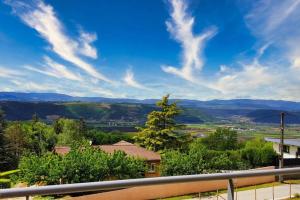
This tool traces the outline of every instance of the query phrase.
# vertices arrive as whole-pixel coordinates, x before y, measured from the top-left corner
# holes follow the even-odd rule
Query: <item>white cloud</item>
[[[271,42],[282,51],[281,57],[284,56],[290,61],[292,67],[296,67],[300,66],[300,48],[299,44],[300,40],[300,0],[292,0],[282,1],[272,0],[264,1],[266,0],[261,0],[253,4],[252,8],[245,18],[246,23],[253,34],[258,38],[259,42]]]
[[[204,62],[201,56],[205,42],[216,34],[216,28],[212,27],[208,29],[199,35],[194,35],[193,33],[194,17],[192,17],[188,14],[186,2],[181,0],[170,0],[171,8],[172,6],[171,19],[166,22],[167,29],[175,40],[181,44],[183,52],[182,55],[182,67],[181,69],[171,66],[162,66],[163,71],[170,73],[192,82],[196,82],[196,79],[194,75],[194,70],[201,70]]]
[[[150,88],[148,88],[136,81],[133,73],[131,69],[130,68],[126,70],[126,73],[123,79],[123,80],[125,83],[127,85],[131,87],[137,88],[140,89],[144,89],[148,90]]]
[[[67,69],[65,66],[54,61],[48,57],[44,57],[44,59],[46,66],[39,68],[34,67],[30,66],[25,66],[26,69],[40,73],[46,75],[58,78],[65,78],[70,80],[79,81],[83,81],[82,77],[78,74],[76,74]]]
[[[124,96],[121,92],[116,95],[116,94],[109,90],[90,83],[88,81],[84,82],[74,82],[66,81],[62,82],[65,84],[58,84],[57,82],[53,82],[53,80],[49,80],[40,82],[35,80],[31,81],[22,78],[18,78],[16,79],[9,79],[9,80],[12,84],[5,88],[8,91],[32,92],[53,92],[71,95],[76,96],[90,96],[94,97],[98,96],[107,97],[120,97],[120,98]]]
[[[0,65],[0,78],[12,78],[17,77],[25,75],[24,74],[17,70],[9,69],[5,67],[1,67]]]
[[[79,51],[82,55],[90,57],[94,59],[96,59],[98,57],[97,54],[97,49],[95,47],[91,46],[91,43],[97,40],[97,36],[94,32],[93,34],[82,31],[80,33],[80,47]]]
[[[286,25],[286,21],[296,12],[297,13],[299,12],[298,8],[300,4],[300,0],[289,0],[285,1],[269,0],[260,0],[258,1],[253,1],[254,4],[250,12],[246,15],[245,19],[247,24],[255,35],[263,35],[266,37],[272,37],[278,34],[278,29],[285,29]]]
[[[5,2],[12,7],[15,14],[18,15],[25,24],[34,29],[39,33],[41,37],[45,39],[51,46],[51,50],[62,58],[80,68],[85,71],[90,75],[98,79],[103,80],[107,82],[112,82],[106,77],[97,71],[93,66],[82,59],[79,55],[82,55],[93,58],[97,58],[97,52],[95,48],[91,46],[91,42],[96,40],[96,34],[90,34],[85,32],[81,32],[79,39],[74,39],[69,36],[65,33],[64,28],[61,22],[58,18],[52,6],[44,3],[43,1],[39,0],[30,3],[26,3],[21,1],[16,1],[6,0]]]
[[[253,64],[251,65],[247,65],[243,66],[242,70],[238,71],[235,71],[228,74],[223,75],[212,84],[211,83],[211,87],[220,91],[224,94],[233,96],[236,95],[248,95],[252,93],[252,95],[263,88],[264,87],[269,86],[274,80],[275,82],[275,77],[271,74],[269,73],[268,68],[258,65]]]
[[[14,87],[15,92],[17,90],[29,92],[42,92],[46,91],[55,92],[58,90],[54,90],[58,87],[57,86],[49,84],[43,83],[37,83],[32,81],[22,80],[11,80],[11,82],[17,87]]]

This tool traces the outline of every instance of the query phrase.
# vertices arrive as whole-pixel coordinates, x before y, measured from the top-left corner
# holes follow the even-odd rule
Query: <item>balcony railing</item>
[[[272,176],[296,174],[300,174],[300,167],[295,168],[276,169],[266,170],[250,170],[237,172],[225,173],[204,174],[194,175],[174,176],[162,177],[150,178],[132,179],[124,180],[108,181],[94,182],[71,184],[54,185],[35,187],[4,189],[0,190],[0,198],[25,197],[29,198],[29,196],[42,195],[50,195],[67,194],[85,192],[92,192],[112,190],[129,188],[139,186],[156,185],[161,184],[180,183],[200,181],[223,180],[228,180],[228,193],[227,200],[234,200],[234,190],[233,179],[238,178],[255,177],[268,176]]]

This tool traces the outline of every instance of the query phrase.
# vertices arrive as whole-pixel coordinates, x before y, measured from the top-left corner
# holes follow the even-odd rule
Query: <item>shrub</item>
[[[242,160],[243,159],[252,167],[256,167],[272,165],[277,156],[277,155],[272,146],[272,144],[264,141],[260,138],[256,138],[256,139],[246,142],[245,149],[244,147],[241,151]]]
[[[88,146],[72,148],[70,152],[65,156],[61,156],[53,153],[49,153],[39,156],[33,154],[29,154],[22,157],[19,165],[20,173],[15,177],[15,181],[22,182],[26,182],[30,185],[35,184],[45,184],[49,185],[51,184],[72,183],[89,182],[100,181],[112,178],[122,179],[143,177],[146,169],[144,160],[142,160],[127,156],[124,152],[115,152],[112,154],[108,154],[98,149]]]

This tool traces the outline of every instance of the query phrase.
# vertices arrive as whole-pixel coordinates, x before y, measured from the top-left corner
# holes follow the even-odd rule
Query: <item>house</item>
[[[300,156],[300,139],[284,139],[283,152],[284,153],[283,156],[285,158],[299,158]],[[265,141],[272,142],[273,144],[273,148],[279,155],[280,153],[280,139],[276,138],[265,138]]]
[[[161,158],[160,154],[157,153],[146,149],[131,143],[124,141],[120,141],[120,142],[110,145],[102,145],[94,146],[92,147],[98,148],[102,150],[107,153],[112,153],[115,151],[122,151],[128,155],[131,156],[145,160],[148,166],[148,170],[145,175],[147,177],[155,177],[160,176],[159,169]],[[70,150],[70,147],[66,146],[58,146],[53,150],[57,153],[63,155],[67,154]]]

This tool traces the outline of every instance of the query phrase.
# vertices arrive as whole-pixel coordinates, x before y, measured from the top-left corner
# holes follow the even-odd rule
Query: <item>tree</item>
[[[20,172],[14,178],[15,182],[25,182],[31,185],[40,183],[49,185],[52,184],[78,183],[99,181],[111,179],[116,179],[139,178],[144,177],[145,171],[146,169],[144,161],[139,159],[128,156],[123,152],[118,151],[111,154],[106,153],[100,150],[87,145],[88,146],[78,146],[77,144],[72,146],[71,150],[67,155],[63,156],[49,152],[39,156],[35,154],[25,154],[21,159],[19,165]]]
[[[4,120],[4,114],[1,110],[0,112],[0,162],[4,160],[5,156],[4,157],[5,149],[5,145],[4,130],[5,123]],[[2,164],[1,162],[0,164]]]
[[[177,150],[166,151],[162,156],[161,171],[162,175],[168,175],[166,176],[176,175],[180,175],[197,174],[206,173],[219,172],[222,170],[230,170],[245,169],[248,167],[244,160],[243,161],[238,151],[221,151],[211,150],[206,147],[200,140],[196,140],[190,144],[187,152],[181,152]]]
[[[26,140],[26,135],[25,131],[21,125],[21,123],[19,122],[15,122],[13,123],[5,129],[5,138],[7,141],[7,145],[9,149],[9,151],[12,155],[12,156],[15,160],[15,164],[16,164],[22,154],[28,145],[27,141]]]
[[[58,143],[61,145],[71,145],[76,142],[82,142],[85,140],[84,135],[81,131],[80,129],[80,125],[78,121],[70,119],[60,119],[58,123],[59,123],[62,128],[62,130],[60,134],[58,136]]]
[[[241,151],[242,158],[247,162],[248,162],[251,167],[259,167],[264,166],[273,165],[277,155],[273,148],[272,143],[266,142],[261,138],[255,138],[255,139],[248,141],[247,141],[245,146]]]
[[[30,123],[23,123],[22,126],[26,133],[26,137],[30,151],[35,153],[39,155],[48,151],[51,151],[54,147],[57,141],[57,136],[54,132],[54,131],[53,127],[39,121],[33,121]]]
[[[80,118],[79,121],[79,132],[83,135],[85,136],[87,133],[87,126],[85,120],[82,118]]]
[[[206,145],[208,149],[215,150],[223,151],[228,150],[234,150],[238,149],[239,145],[237,137],[237,132],[228,128],[218,128],[215,132],[209,135],[208,136],[208,137],[202,139],[203,144],[205,144]]]
[[[176,123],[175,118],[181,112],[176,103],[169,103],[169,95],[167,95],[162,98],[163,99],[155,104],[159,107],[159,110],[152,111],[147,117],[147,121],[144,128],[139,128],[140,132],[138,134],[134,139],[138,144],[151,150],[157,151],[166,149],[171,148],[180,148],[187,143],[189,137],[185,134],[178,131],[184,127]]]
[[[39,121],[39,117],[38,117],[37,113],[34,113],[32,117],[32,122],[35,123]]]
[[[62,133],[63,129],[63,122],[60,117],[59,119],[58,117],[58,120],[57,118],[53,124],[54,131],[57,135],[61,133]]]
[[[100,130],[96,129],[89,129],[86,134],[86,138],[90,140],[90,142],[91,140],[93,145],[112,144],[116,143],[122,140],[124,140],[128,142],[133,142],[132,136],[129,135],[129,134],[117,132],[104,132]]]
[[[9,165],[10,161],[9,151],[7,146],[7,142],[5,138],[4,131],[6,126],[6,122],[4,118],[4,111],[3,113],[0,109],[0,171],[1,171],[9,169]]]

